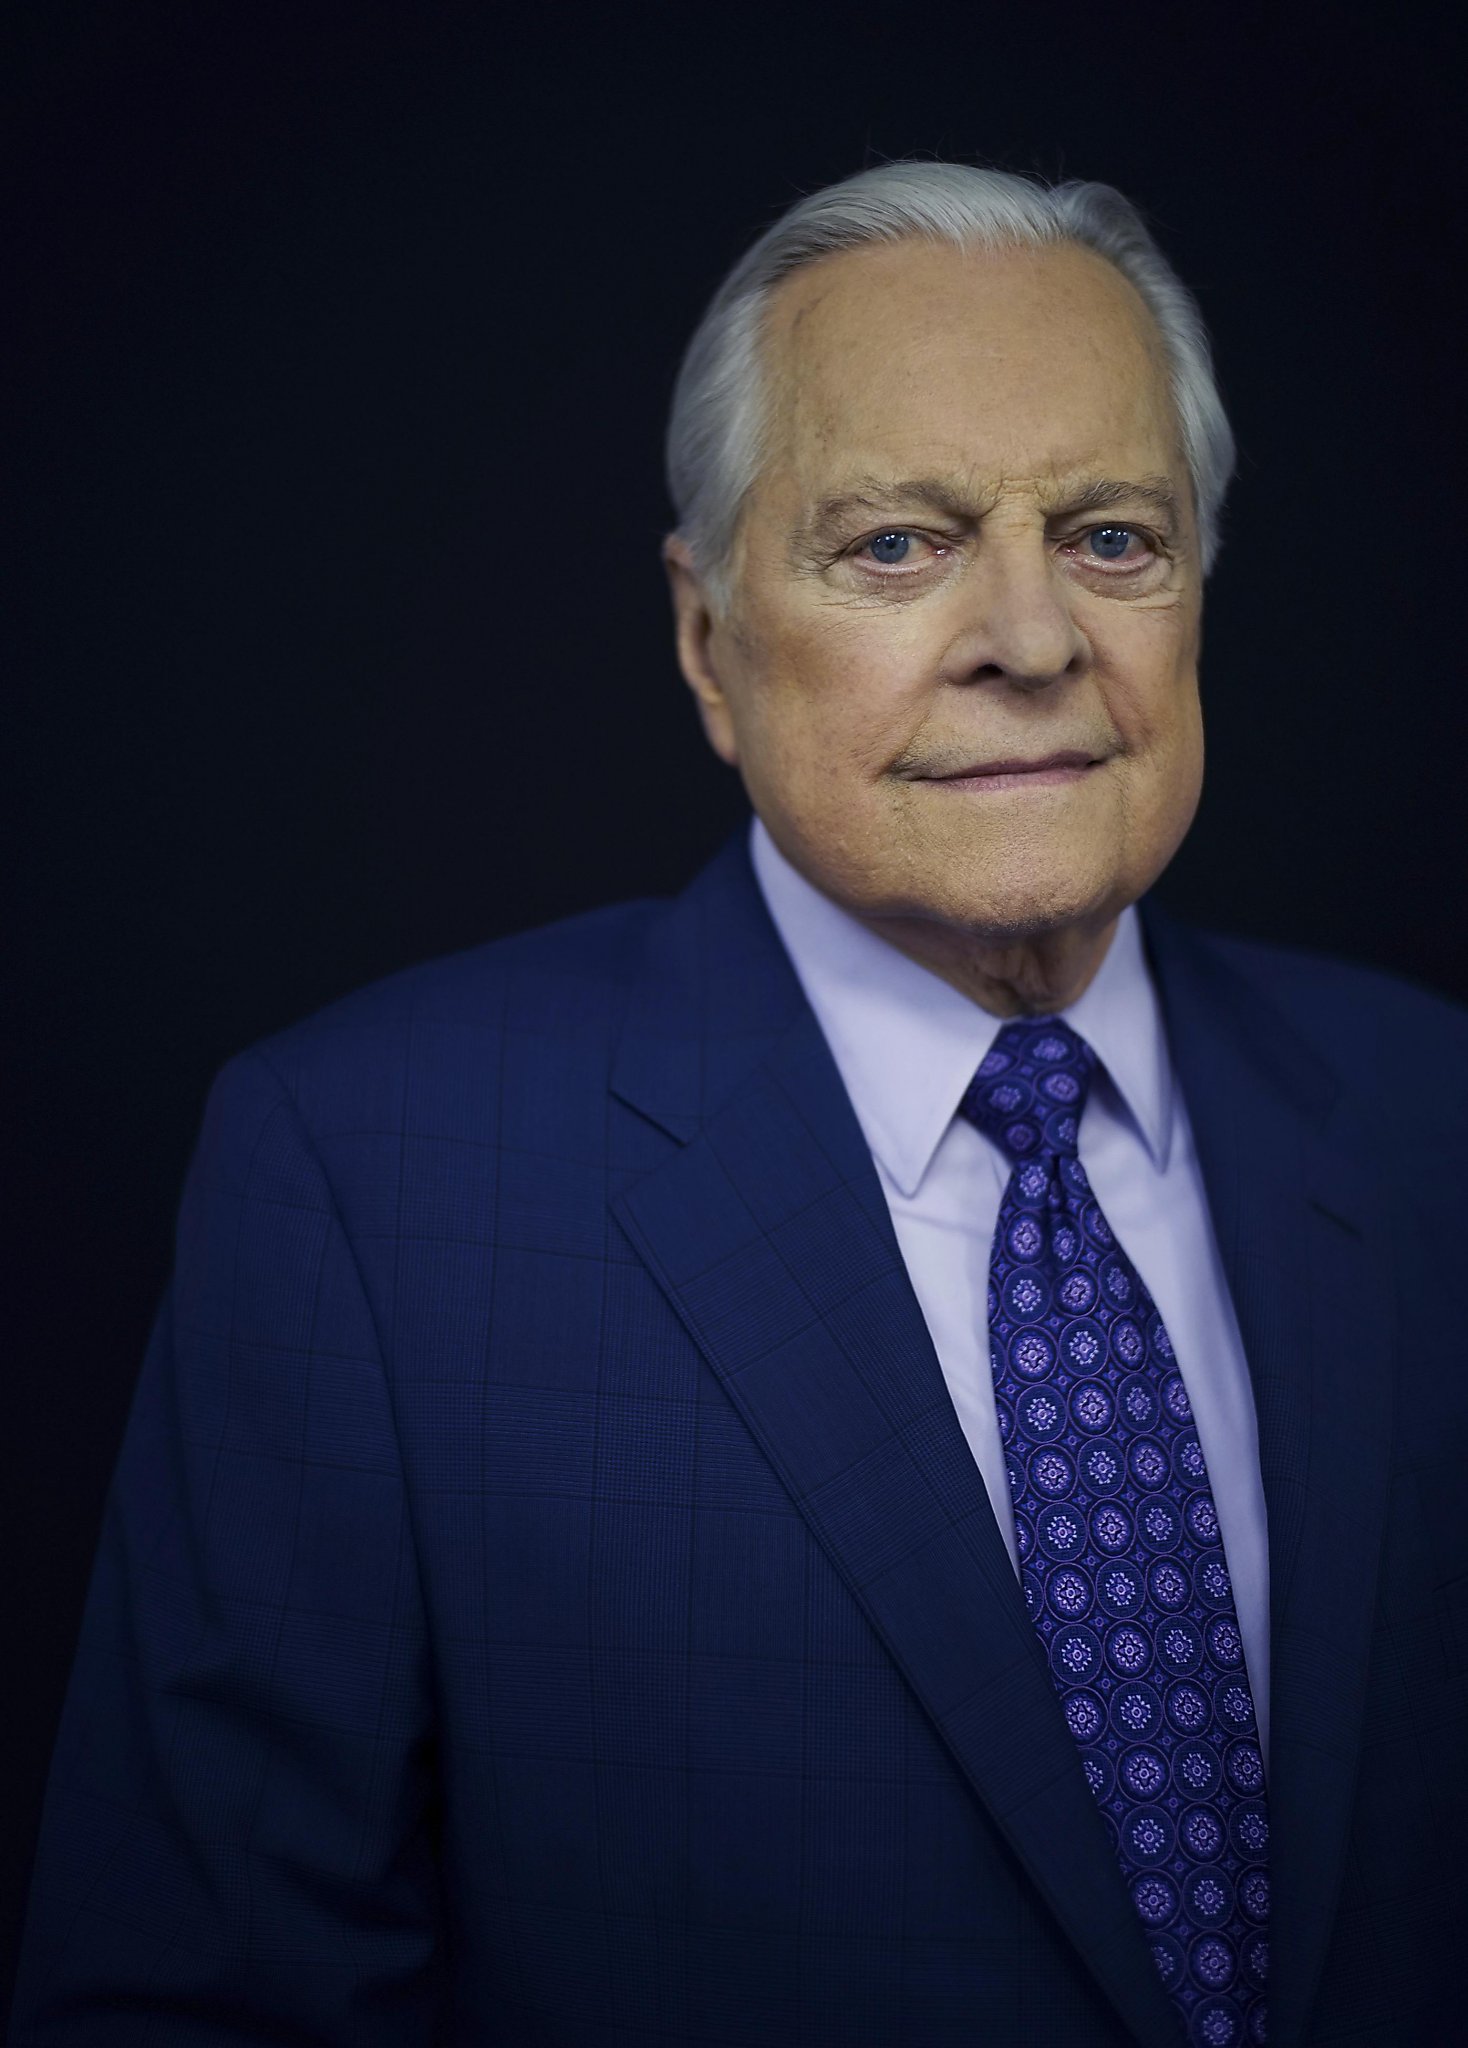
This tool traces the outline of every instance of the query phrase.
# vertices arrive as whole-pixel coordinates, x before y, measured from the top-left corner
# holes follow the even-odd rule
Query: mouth
[[[1033,759],[1007,757],[971,764],[952,773],[921,778],[942,787],[985,792],[1065,786],[1079,781],[1102,764],[1098,758],[1077,750],[1063,750]]]

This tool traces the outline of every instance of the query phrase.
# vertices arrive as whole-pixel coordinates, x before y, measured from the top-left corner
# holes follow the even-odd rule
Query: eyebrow
[[[857,479],[850,489],[821,502],[800,535],[805,542],[817,545],[834,537],[855,513],[890,517],[897,506],[917,504],[934,509],[947,517],[980,520],[989,507],[961,488],[944,479],[891,479],[868,476]],[[1179,529],[1179,492],[1168,476],[1151,475],[1134,479],[1099,477],[1057,487],[1045,509],[1050,520],[1136,504],[1147,508],[1172,535]]]

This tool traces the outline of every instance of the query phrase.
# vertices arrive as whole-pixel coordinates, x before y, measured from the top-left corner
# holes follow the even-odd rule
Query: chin
[[[1130,900],[1112,869],[1029,863],[1008,874],[1000,862],[966,879],[968,887],[945,887],[933,903],[933,915],[976,936],[1000,940],[1020,940],[1113,916]]]
[[[1122,906],[1110,908],[1093,900],[1077,903],[1038,902],[1018,895],[1011,898],[991,899],[971,907],[959,917],[946,919],[976,939],[992,944],[1007,944],[1035,940],[1054,933],[1104,921]]]

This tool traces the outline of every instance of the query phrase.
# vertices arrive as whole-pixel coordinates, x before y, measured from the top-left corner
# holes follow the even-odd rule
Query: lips
[[[1066,769],[1080,770],[1095,764],[1096,757],[1080,750],[1062,750],[1037,758],[1008,757],[980,762],[926,779],[952,781],[1014,775],[1037,774]]]

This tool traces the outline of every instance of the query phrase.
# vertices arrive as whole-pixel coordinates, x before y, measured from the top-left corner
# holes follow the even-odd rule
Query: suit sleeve
[[[111,1485],[49,1776],[9,2038],[19,2048],[189,2048],[259,2042],[399,2048],[433,2039],[442,1950],[431,1682],[425,1613],[384,1358],[356,1262],[328,1183],[293,1104],[259,1056],[243,1055],[215,1083],[181,1209],[176,1267],[140,1376]]]

